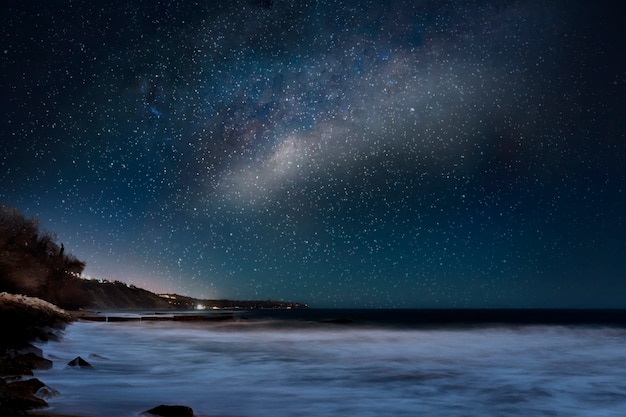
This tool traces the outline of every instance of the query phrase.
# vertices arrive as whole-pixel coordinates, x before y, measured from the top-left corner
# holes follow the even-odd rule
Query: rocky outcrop
[[[24,378],[32,375],[32,369],[48,369],[52,368],[52,362],[42,357],[42,351],[28,343],[34,339],[47,340],[56,337],[56,331],[72,320],[69,314],[48,302],[35,298],[4,293],[0,293],[0,354],[0,416],[14,416],[23,415],[29,409],[47,406],[46,402],[40,397],[54,395],[55,391],[35,378]]]
[[[0,376],[5,377],[14,377],[26,375],[26,376],[33,375],[32,370],[46,370],[52,368],[52,361],[44,358],[39,354],[36,354],[31,352],[23,354],[17,354],[11,351],[7,351],[2,357],[0,361]]]
[[[46,401],[36,396],[36,393],[46,385],[34,377],[30,379],[18,381],[12,383],[0,382],[0,413],[4,416],[12,416],[19,415],[26,410],[34,408],[47,407]]]
[[[72,321],[72,317],[65,311],[50,303],[37,298],[5,293],[0,293],[0,327],[3,331],[0,335],[0,352],[10,349],[19,349],[25,347],[31,341],[37,339],[45,341],[55,337],[57,330]]]

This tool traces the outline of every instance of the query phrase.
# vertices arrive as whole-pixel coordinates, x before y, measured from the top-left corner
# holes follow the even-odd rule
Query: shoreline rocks
[[[58,331],[74,320],[71,315],[53,304],[37,298],[11,294],[4,292],[0,294],[0,325],[3,331],[0,337],[0,352],[12,349],[20,349],[26,346],[32,341],[38,339],[43,341],[54,340]]]
[[[43,351],[29,343],[36,340],[44,341],[55,340],[59,332],[68,324],[78,319],[83,319],[76,312],[72,315],[52,304],[37,298],[11,294],[2,292],[0,296],[0,365],[0,416],[19,416],[66,417],[44,410],[48,405],[45,400],[60,394],[58,392],[33,376],[33,370],[44,370],[52,368],[53,362],[43,357]],[[178,405],[160,405],[140,414],[149,417],[194,417],[193,410],[189,407]],[[93,369],[92,365],[79,356],[67,363],[67,366],[82,369]],[[94,354],[90,359],[107,359]]]
[[[47,406],[46,401],[39,397],[45,395],[54,395],[55,390],[47,386],[36,378],[27,378],[33,375],[32,369],[50,369],[53,361],[43,358],[41,349],[32,346],[30,342],[38,339],[44,341],[52,340],[57,337],[57,332],[72,321],[72,317],[65,311],[50,303],[36,298],[4,293],[0,293],[0,327],[3,331],[0,335],[0,416],[15,416],[28,415],[26,411]]]

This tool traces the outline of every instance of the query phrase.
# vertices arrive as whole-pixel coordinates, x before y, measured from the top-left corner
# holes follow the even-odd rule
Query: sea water
[[[114,416],[138,416],[141,412],[161,404],[179,404],[192,407],[197,417],[354,416],[626,416],[626,329],[621,327],[530,325],[421,326],[415,328],[385,324],[364,325],[256,320],[226,323],[158,321],[126,322],[77,322],[66,329],[61,340],[41,345],[46,356],[54,361],[53,370],[36,372],[36,376],[60,394],[48,400],[51,412],[89,417]],[[65,364],[78,355],[90,362],[94,369],[73,369]]]

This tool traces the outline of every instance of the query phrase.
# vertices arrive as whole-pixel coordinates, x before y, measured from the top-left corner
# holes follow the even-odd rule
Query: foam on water
[[[269,416],[486,416],[626,416],[626,329],[616,328],[538,326],[419,329],[399,329],[324,325],[283,327],[245,323],[220,324],[164,322],[92,323],[79,322],[66,329],[63,340],[41,346],[54,363],[53,370],[37,372],[37,377],[60,392],[61,396],[49,400],[53,412],[98,417],[105,415],[137,416],[140,412],[160,404],[183,404],[192,407],[198,416],[264,417]],[[64,365],[78,355],[92,362],[93,370],[70,369]]]

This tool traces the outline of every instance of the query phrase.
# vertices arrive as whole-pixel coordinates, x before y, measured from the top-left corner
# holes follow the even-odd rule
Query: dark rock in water
[[[51,369],[53,365],[52,361],[51,361],[31,352],[24,355],[21,355],[14,358],[14,362],[23,366],[27,367],[31,369],[43,370],[47,370]]]
[[[16,349],[12,351],[12,356],[27,355],[25,354],[32,353],[39,357],[43,357],[43,352],[41,349],[34,346],[30,344],[29,344],[19,349]]]
[[[324,320],[323,323],[336,324],[349,324],[353,323],[353,320],[343,317],[344,318],[339,318]]]
[[[18,355],[12,354],[0,359],[0,376],[9,377],[14,377],[22,375],[33,375],[32,369],[43,370],[52,369],[52,361],[41,357],[32,352],[26,353],[28,354]]]
[[[34,394],[35,397],[45,400],[55,397],[57,397],[61,394],[58,391],[46,385],[38,389]]]
[[[108,360],[108,358],[102,356],[97,354],[91,354],[87,357],[90,359],[99,360]]]
[[[36,392],[41,388],[45,386],[45,384],[36,378],[30,378],[32,379],[17,381],[9,384],[8,387],[14,392],[21,392],[30,394],[34,394]]]
[[[2,394],[0,397],[0,410],[5,411],[4,406],[8,412],[8,410],[22,410],[40,407],[46,407],[47,403],[42,399],[35,396],[38,391],[46,385],[36,378],[31,379],[13,382],[4,385],[0,391]]]
[[[160,405],[156,407],[146,411],[142,414],[147,415],[165,417],[194,417],[193,410],[189,407],[178,405]]]
[[[66,364],[71,367],[88,368],[93,369],[92,365],[79,356],[74,359]]]

